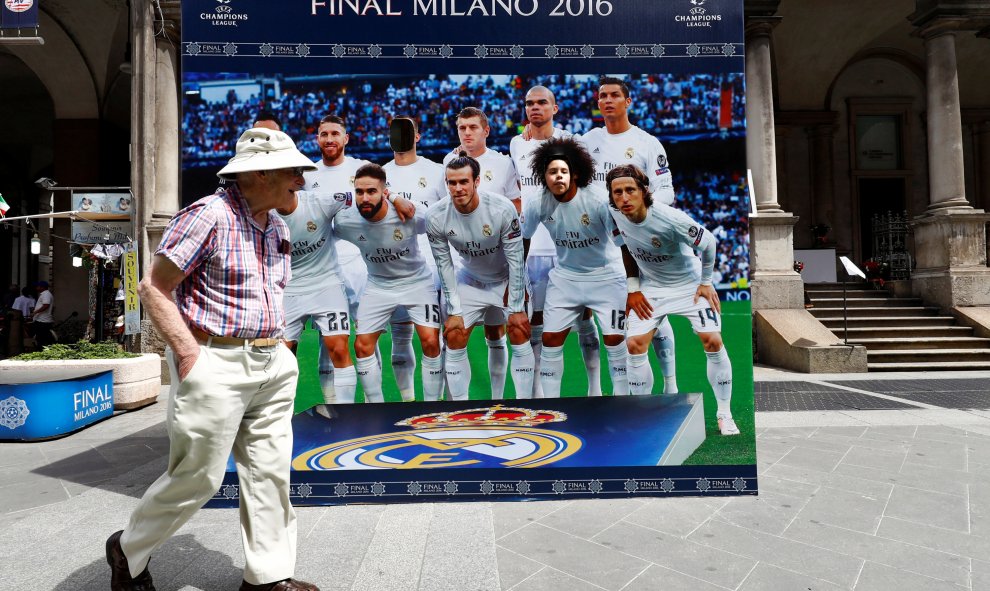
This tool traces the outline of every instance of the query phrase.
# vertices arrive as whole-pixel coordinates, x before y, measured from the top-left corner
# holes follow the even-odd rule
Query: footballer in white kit
[[[327,363],[332,363],[338,371],[326,371],[321,368],[321,386],[325,403],[353,402],[356,380],[347,346],[352,318],[342,280],[336,270],[338,266],[332,223],[333,218],[348,205],[345,196],[309,191],[297,191],[295,206],[290,209],[278,209],[275,213],[285,221],[290,231],[292,276],[284,293],[286,321],[285,337],[290,348],[294,351],[305,324],[310,319],[321,334],[322,348],[329,352]]]
[[[605,249],[610,241],[621,245],[616,225],[610,213],[606,194],[590,184],[595,165],[585,149],[572,139],[550,139],[533,153],[532,172],[541,178],[544,188],[539,200],[528,203],[524,217],[524,238],[533,235],[538,224],[545,226],[554,241],[558,262],[551,272],[547,289],[540,376],[545,397],[559,397],[563,366],[563,345],[573,323],[582,316],[586,308],[593,310],[601,327],[606,347],[614,395],[627,395],[625,329],[626,284],[624,269],[616,264]]]
[[[672,178],[665,150],[660,141],[644,130],[630,123],[628,110],[632,102],[628,86],[623,80],[612,77],[602,77],[599,82],[598,106],[605,122],[605,127],[591,130],[579,137],[595,161],[596,165],[594,184],[608,191],[605,182],[607,173],[617,166],[633,164],[646,174],[650,181],[650,189],[655,200],[668,205],[674,203],[675,195]],[[668,321],[664,321],[657,331],[653,343],[664,377],[664,392],[677,393],[674,334]],[[614,248],[611,254],[618,259],[620,255]]]
[[[422,211],[424,215],[427,208],[447,195],[443,166],[417,155],[417,144],[420,138],[417,121],[411,117],[394,117],[390,124],[390,144],[395,158],[384,166],[387,176],[387,188],[394,194],[400,195],[416,204],[418,212]],[[414,328],[404,308],[398,308],[391,320],[391,361],[398,388],[404,402],[414,400],[414,380],[416,365],[416,357],[412,342]],[[425,235],[420,235],[418,239],[423,258],[433,277],[435,303],[439,303],[438,293],[440,289],[439,276],[429,243]]]
[[[335,199],[342,198],[349,207],[353,199],[353,175],[359,167],[367,162],[345,156],[345,150],[349,139],[343,119],[335,115],[327,115],[322,118],[317,129],[317,143],[321,151],[321,158],[315,162],[318,171],[304,173],[305,190],[332,194]],[[349,313],[352,318],[356,314],[358,297],[366,279],[366,269],[357,249],[347,242],[333,245],[337,253],[337,266],[332,269],[324,269],[323,274],[336,273],[342,281],[349,305]],[[333,354],[328,352],[325,342],[321,342],[319,357],[319,375],[324,392],[337,386],[335,367],[353,367],[345,344],[342,351],[335,353],[337,359],[332,360]],[[357,379],[352,369],[346,369],[344,381],[347,391],[345,398],[354,399],[350,392],[356,385]],[[346,366],[341,364],[346,353]]]
[[[523,211],[528,202],[538,199],[544,187],[544,181],[532,173],[530,165],[532,152],[550,138],[572,137],[569,132],[554,127],[554,116],[559,110],[555,97],[551,90],[544,86],[536,85],[525,94],[524,107],[528,124],[526,132],[512,138],[510,142],[510,155],[520,177]],[[540,225],[530,241],[527,253],[527,286],[529,301],[531,328],[531,342],[536,360],[536,375],[539,375],[543,328],[543,313],[549,273],[556,263],[556,248],[545,227]],[[591,317],[590,311],[586,311],[578,323],[580,345],[588,380],[588,396],[601,396],[600,361],[598,331]],[[542,398],[542,389],[538,378],[534,383],[534,398]]]
[[[318,170],[305,173],[305,190],[331,193],[336,197],[343,196],[349,207],[353,201],[353,190],[354,176],[358,168],[370,162],[365,160],[352,158],[343,154],[349,138],[344,131],[344,120],[335,116],[326,116],[320,125],[318,139],[323,155],[322,159],[315,162]],[[346,242],[337,246],[338,262],[351,306],[351,311],[355,313],[360,293],[367,279],[367,271],[358,249],[353,245]],[[332,158],[328,160],[328,154],[334,154]]]
[[[514,207],[502,195],[478,191],[480,167],[471,157],[459,157],[446,164],[446,179],[449,196],[432,207],[427,214],[427,232],[438,267],[446,300],[448,317],[445,328],[447,347],[445,366],[448,387],[454,400],[467,400],[471,374],[466,347],[474,324],[483,320],[486,326],[509,324],[508,334],[513,352],[511,372],[517,396],[528,397],[532,395],[533,355],[529,340],[529,322],[524,309],[525,291],[523,249],[520,223]],[[464,265],[455,273],[451,258],[451,249],[458,250]]]
[[[414,119],[395,117],[392,126],[401,121],[409,121],[415,138],[411,146],[401,146],[393,144],[395,158],[383,166],[387,176],[387,187],[391,193],[396,193],[416,204],[418,211],[423,211],[447,196],[444,171],[444,166],[416,154],[416,143],[420,137]],[[430,269],[436,280],[436,290],[440,289],[439,276],[436,272],[436,264],[429,246],[428,240],[424,234],[419,240],[425,263]]]
[[[518,175],[511,159],[502,154],[487,148],[487,138],[490,133],[488,118],[483,111],[474,107],[466,107],[459,112],[456,121],[458,136],[461,145],[444,158],[444,166],[463,154],[478,162],[480,171],[479,175],[479,189],[503,196],[512,201],[517,212],[521,212],[521,195]],[[494,399],[500,399],[504,390],[508,360],[508,355],[504,325],[495,326],[486,324],[484,330],[489,353],[489,371]],[[459,263],[455,255],[455,265]]]
[[[487,116],[481,111],[473,107],[467,107],[458,114],[457,121],[460,147],[447,154],[443,161],[444,166],[461,155],[462,151],[477,161],[480,167],[480,189],[503,196],[518,204],[521,194],[519,176],[511,158],[486,146],[486,139],[490,132]]]
[[[676,314],[687,318],[701,341],[707,356],[707,375],[714,392],[718,408],[716,414],[721,435],[735,435],[740,433],[731,414],[732,368],[721,337],[720,303],[712,280],[717,244],[713,235],[681,211],[651,200],[648,177],[632,164],[613,168],[607,176],[613,215],[623,240],[639,271],[639,285],[630,280],[628,305],[631,310],[627,325],[627,342],[629,351],[628,374],[629,387],[633,394],[651,394],[654,379],[646,354],[654,332],[667,315]]]
[[[420,337],[423,353],[423,387],[425,400],[438,400],[443,386],[443,375],[439,344],[440,312],[431,276],[419,247],[417,236],[425,233],[426,224],[425,209],[417,210],[413,218],[403,221],[387,201],[386,174],[383,168],[373,163],[359,168],[355,178],[355,206],[342,212],[335,220],[335,234],[358,247],[370,273],[358,309],[355,348],[358,376],[369,402],[383,402],[382,375],[375,353],[377,342],[396,310],[403,309],[411,319]]]

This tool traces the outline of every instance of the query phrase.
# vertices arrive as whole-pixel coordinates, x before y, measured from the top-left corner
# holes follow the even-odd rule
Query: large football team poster
[[[393,117],[413,117],[419,129],[418,155],[440,163],[458,145],[457,114],[467,106],[484,111],[490,126],[486,148],[508,155],[510,140],[526,130],[525,97],[534,85],[549,88],[558,106],[553,125],[577,136],[606,125],[598,98],[600,76],[618,77],[630,88],[629,122],[661,141],[667,154],[644,173],[671,172],[676,195],[674,204],[718,240],[712,280],[722,301],[721,333],[731,366],[731,410],[741,434],[720,435],[709,358],[687,319],[673,316],[677,394],[664,394],[664,379],[655,352],[649,353],[656,380],[652,397],[614,397],[602,346],[601,397],[588,397],[589,383],[576,329],[565,343],[561,399],[516,400],[511,378],[506,380],[504,400],[492,401],[485,334],[476,328],[468,348],[472,373],[469,402],[422,402],[421,363],[415,372],[416,403],[365,404],[359,388],[358,405],[335,405],[330,420],[311,410],[322,401],[317,365],[318,335],[307,329],[300,340],[292,487],[293,501],[302,504],[431,500],[524,499],[599,496],[753,494],[756,490],[749,271],[748,199],[745,184],[744,58],[743,6],[741,0],[295,0],[273,3],[260,0],[196,0],[183,3],[183,201],[187,204],[217,189],[216,171],[233,155],[237,137],[264,111],[274,114],[301,150],[316,161],[322,157],[317,138],[320,118],[333,113],[346,121],[346,155],[384,164],[393,158],[389,129]],[[390,362],[391,341],[385,332],[380,344],[386,402],[400,401]],[[236,503],[236,474],[230,473],[214,504]],[[614,156],[633,160],[638,146],[630,145]]]

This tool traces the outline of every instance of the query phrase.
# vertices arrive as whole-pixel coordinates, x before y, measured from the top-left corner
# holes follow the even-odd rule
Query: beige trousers
[[[172,351],[166,350],[172,383],[166,421],[170,442],[168,470],[145,492],[120,540],[133,577],[145,569],[152,553],[216,493],[221,484],[232,449],[239,478],[241,532],[246,561],[244,580],[252,584],[263,584],[293,576],[296,552],[296,517],[289,499],[289,477],[292,448],[291,420],[298,373],[297,361],[287,347],[280,345],[263,348],[200,346],[200,355],[185,380],[179,381]]]

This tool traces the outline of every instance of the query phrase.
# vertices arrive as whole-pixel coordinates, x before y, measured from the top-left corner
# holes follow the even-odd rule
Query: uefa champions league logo
[[[26,402],[15,397],[11,396],[0,402],[0,425],[12,430],[24,425],[30,412]]]

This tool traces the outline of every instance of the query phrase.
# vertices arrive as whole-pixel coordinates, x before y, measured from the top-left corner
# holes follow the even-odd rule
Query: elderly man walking
[[[283,293],[291,274],[289,233],[285,223],[269,211],[289,204],[304,183],[303,172],[316,169],[285,133],[256,127],[240,136],[235,155],[217,175],[229,181],[224,189],[181,210],[170,223],[155,254],[151,273],[141,282],[139,293],[151,319],[166,342],[172,382],[166,425],[171,439],[167,472],[148,488],[125,529],[110,536],[106,545],[112,591],[154,591],[147,565],[152,554],[218,490],[232,449],[240,481],[240,521],[246,560],[241,591],[315,591],[315,586],[292,579],[296,552],[296,519],[288,496],[292,439],[291,422],[298,371],[295,358],[281,340],[284,326]]]

